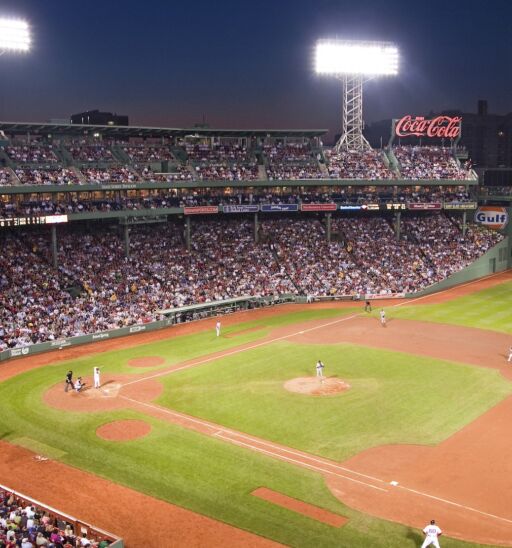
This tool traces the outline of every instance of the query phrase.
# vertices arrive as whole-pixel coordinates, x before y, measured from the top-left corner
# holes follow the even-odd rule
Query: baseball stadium
[[[328,129],[216,129],[198,126],[180,128],[107,124],[0,121],[0,546],[233,547],[421,547],[424,526],[434,518],[443,530],[442,548],[512,547],[512,253],[511,194],[490,191],[479,177],[461,140],[464,117],[406,115],[391,122],[388,141],[376,149],[364,136],[362,92],[368,76],[397,74],[394,44],[320,40],[317,45],[317,72],[339,78],[342,91],[342,135],[327,147]]]

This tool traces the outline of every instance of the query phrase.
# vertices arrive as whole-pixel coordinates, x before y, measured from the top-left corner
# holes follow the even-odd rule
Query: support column
[[[256,244],[259,243],[259,225],[258,212],[254,213],[254,241]]]
[[[326,213],[326,233],[327,243],[331,243],[332,222],[332,213],[328,212],[330,213]]]
[[[467,211],[465,210],[463,211],[462,222],[462,234],[463,238],[465,238],[467,230]]]
[[[190,251],[191,247],[191,223],[190,216],[187,216],[186,219],[185,235],[186,243],[187,250]]]
[[[51,246],[52,250],[53,266],[56,270],[58,267],[58,263],[57,242],[57,228],[55,224],[54,223],[51,227]]]
[[[124,249],[125,257],[128,258],[130,257],[130,245],[129,228],[127,224],[125,224],[123,228],[124,230]]]
[[[396,240],[399,241],[400,239],[400,233],[401,217],[401,213],[402,212],[399,211],[395,212],[395,230]]]

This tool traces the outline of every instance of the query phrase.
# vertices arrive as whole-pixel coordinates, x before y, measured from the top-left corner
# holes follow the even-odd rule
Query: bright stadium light
[[[4,18],[0,18],[0,55],[9,51],[29,52],[31,43],[30,29],[28,23],[22,20]]]
[[[363,82],[378,76],[392,76],[398,74],[399,62],[399,52],[397,46],[388,42],[375,42],[340,40],[319,40],[316,45],[315,58],[315,72],[320,75],[331,75],[341,79],[343,83],[342,135],[336,146],[336,150],[363,151],[372,148],[362,134],[363,126],[362,108],[363,104]]]
[[[387,43],[336,41],[321,41],[317,42],[316,46],[315,67],[317,73],[330,75],[357,74],[372,76],[383,75],[398,75],[398,49],[394,45]]]

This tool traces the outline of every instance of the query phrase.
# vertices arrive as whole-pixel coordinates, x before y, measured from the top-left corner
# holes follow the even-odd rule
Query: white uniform
[[[316,376],[320,378],[323,378],[323,371],[324,367],[323,363],[319,360],[316,365]]]
[[[93,373],[94,381],[94,387],[96,388],[100,388],[100,371],[99,367],[94,367]]]
[[[435,524],[430,524],[425,527],[423,531],[426,536],[421,548],[425,548],[430,545],[434,545],[436,548],[440,548],[438,537],[442,534],[442,530]]]
[[[381,323],[383,326],[386,325],[386,317],[385,312],[386,311],[382,310],[380,312],[380,319]]]
[[[512,345],[509,350],[508,362],[511,362],[512,360]]]
[[[221,326],[221,322],[219,321],[217,321],[216,326],[216,336],[218,337],[220,336]]]

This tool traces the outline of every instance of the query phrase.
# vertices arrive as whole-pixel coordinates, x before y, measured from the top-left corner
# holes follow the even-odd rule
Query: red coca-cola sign
[[[460,132],[462,117],[438,116],[432,119],[426,119],[423,117],[414,117],[407,115],[396,122],[395,132],[398,137],[406,137],[410,136],[440,138],[455,138],[459,136]]]

